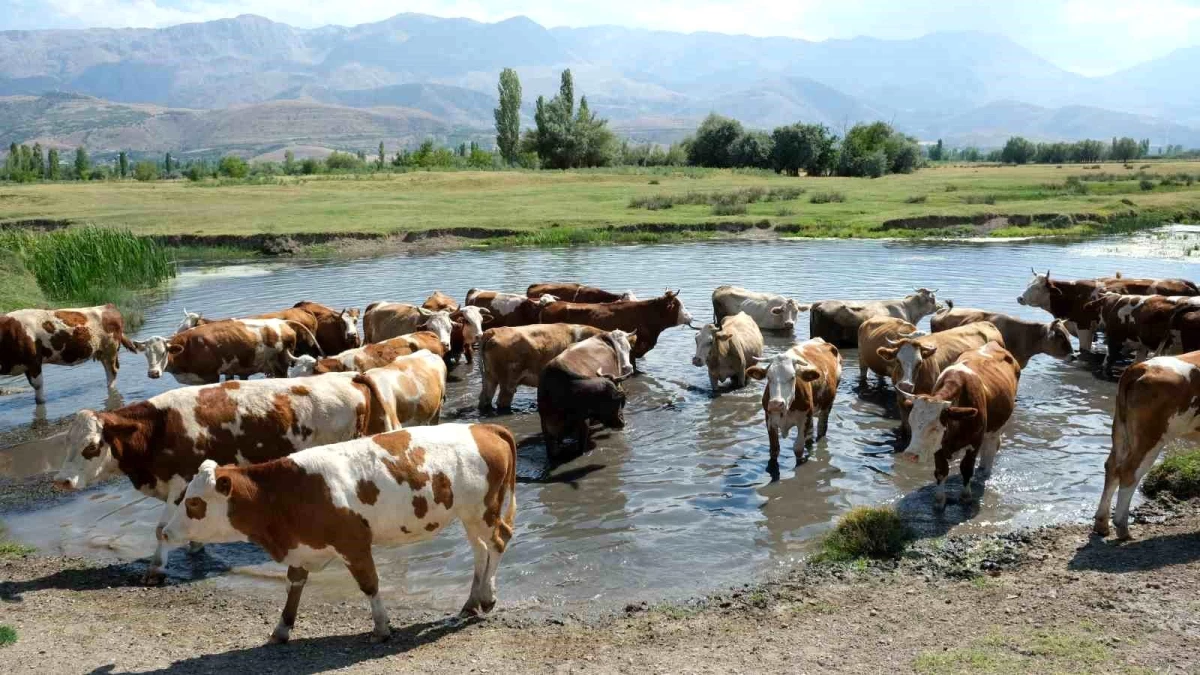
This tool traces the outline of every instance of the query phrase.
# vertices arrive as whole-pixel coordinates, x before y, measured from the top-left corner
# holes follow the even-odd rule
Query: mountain
[[[1007,133],[1049,139],[1128,135],[1188,145],[1200,123],[1200,88],[1190,85],[1200,66],[1200,47],[1187,49],[1104,78],[1088,78],[1062,70],[1003,36],[977,32],[940,32],[909,40],[851,39],[818,42],[702,32],[689,34],[605,26],[548,29],[522,16],[494,23],[408,13],[370,24],[301,29],[253,15],[159,29],[0,31],[0,96],[19,97],[0,105],[0,135],[17,140],[129,139],[155,147],[200,148],[211,142],[250,142],[249,134],[220,120],[238,120],[277,143],[300,137],[315,147],[376,147],[369,134],[419,142],[421,133],[441,138],[473,130],[483,139],[491,125],[499,70],[517,68],[523,87],[527,125],[536,97],[556,94],[562,68],[573,70],[578,94],[586,94],[591,108],[633,139],[663,142],[683,137],[709,111],[734,116],[753,129],[798,121],[821,122],[839,131],[855,122],[884,119],[928,141],[940,136],[994,146]],[[29,109],[46,108],[45,119],[29,119]],[[297,125],[294,129],[268,129],[273,123]]]

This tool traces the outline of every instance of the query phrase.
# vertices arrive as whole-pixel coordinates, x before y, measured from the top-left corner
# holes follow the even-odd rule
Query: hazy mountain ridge
[[[1004,37],[985,33],[940,32],[911,40],[848,39],[821,42],[707,33],[686,34],[609,26],[548,29],[522,16],[493,24],[404,13],[383,21],[355,26],[300,29],[252,15],[158,29],[104,29],[0,32],[0,95],[39,95],[50,90],[77,92],[113,102],[86,104],[99,111],[91,138],[119,141],[165,132],[167,138],[147,140],[155,146],[202,147],[210,138],[203,125],[163,124],[162,112],[141,120],[146,104],[190,110],[180,119],[254,119],[252,126],[273,138],[288,137],[288,130],[264,129],[265,120],[280,120],[281,100],[334,109],[327,123],[305,122],[306,143],[335,146],[377,131],[404,139],[420,133],[444,134],[452,127],[489,128],[499,69],[514,66],[522,77],[528,116],[536,95],[556,92],[558,70],[573,68],[578,93],[586,94],[593,109],[636,138],[670,141],[711,110],[736,117],[751,127],[766,128],[799,120],[821,122],[838,130],[861,120],[885,119],[922,138],[992,145],[1014,132],[1040,139],[1145,135],[1158,142],[1200,144],[1191,125],[1200,126],[1200,89],[1191,84],[1200,62],[1200,47],[1179,50],[1165,57],[1104,78],[1088,78],[1062,70]],[[0,129],[6,137],[35,132],[46,141],[77,142],[87,121],[78,103],[50,97],[39,104],[0,104]],[[19,111],[38,105],[55,112],[33,126]],[[349,122],[343,109],[363,110]]]

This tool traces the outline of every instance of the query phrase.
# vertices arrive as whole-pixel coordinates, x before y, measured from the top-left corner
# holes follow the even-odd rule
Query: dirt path
[[[203,581],[150,589],[137,586],[140,564],[102,566],[82,560],[28,556],[0,561],[0,622],[17,628],[19,642],[0,650],[0,669],[7,673],[241,672],[302,674],[321,672],[789,672],[1000,672],[1200,672],[1200,504],[1164,516],[1145,510],[1136,531],[1137,541],[1123,544],[1091,538],[1082,524],[1000,536],[935,539],[919,543],[897,564],[799,567],[778,579],[685,604],[615,608],[610,616],[585,624],[568,617],[537,619],[512,610],[466,625],[447,624],[442,616],[408,615],[393,607],[394,638],[381,646],[368,643],[369,615],[365,603],[303,603],[290,646],[263,646],[282,606],[283,595],[236,595]]]

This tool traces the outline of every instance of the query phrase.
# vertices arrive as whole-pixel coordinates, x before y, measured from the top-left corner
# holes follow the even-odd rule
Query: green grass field
[[[985,166],[946,166],[877,179],[841,178],[789,178],[768,173],[693,169],[602,170],[561,172],[442,172],[293,178],[260,185],[174,182],[112,182],[0,185],[0,222],[45,219],[126,227],[138,234],[238,235],[264,233],[398,232],[453,227],[498,228],[535,231],[554,226],[570,229],[649,223],[763,222],[796,226],[798,236],[894,236],[901,231],[879,232],[878,227],[888,220],[932,216],[1067,214],[1189,213],[1200,211],[1200,179],[1189,185],[1179,180],[1162,185],[1161,179],[1182,173],[1200,178],[1200,163],[1154,162],[1130,170],[1114,163],[1093,170],[1079,165],[1003,167]],[[715,206],[684,198],[689,192],[724,193],[749,189],[776,190],[798,187],[805,191],[792,199],[753,202],[742,208],[721,206],[732,215],[714,215]],[[676,204],[664,209],[630,208],[631,199],[660,196]],[[1149,174],[1154,189],[1145,191],[1139,184]],[[845,200],[813,203],[835,193]],[[1088,181],[1106,172],[1113,181]],[[1083,185],[1066,183],[1072,175],[1084,179]]]

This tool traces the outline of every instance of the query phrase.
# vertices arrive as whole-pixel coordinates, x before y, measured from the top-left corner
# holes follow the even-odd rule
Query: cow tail
[[[367,412],[365,420],[360,420],[359,436],[367,436],[397,430],[401,425],[393,410],[393,406],[389,405],[382,395],[375,381],[365,375],[360,373],[353,378],[353,384],[365,388],[365,396],[367,400]]]
[[[504,551],[514,531],[516,510],[516,480],[517,458],[517,445],[514,437],[510,430],[505,427],[496,425],[495,430],[505,441],[508,445],[510,450],[503,486],[504,493],[498,496],[500,504],[506,502],[503,515],[496,520],[493,535],[493,543],[500,552]]]
[[[315,335],[307,327],[300,323],[292,320],[285,320],[286,323],[294,327],[305,334],[312,345],[313,345],[321,358],[326,356]]]
[[[486,369],[486,350],[492,339],[492,335],[489,331],[485,331],[480,338],[477,357],[478,361],[478,369],[481,376],[485,381],[487,376]]]
[[[124,347],[129,351],[133,353],[139,353],[136,347],[130,339],[126,336],[123,331],[118,331],[118,337],[120,344]]]

